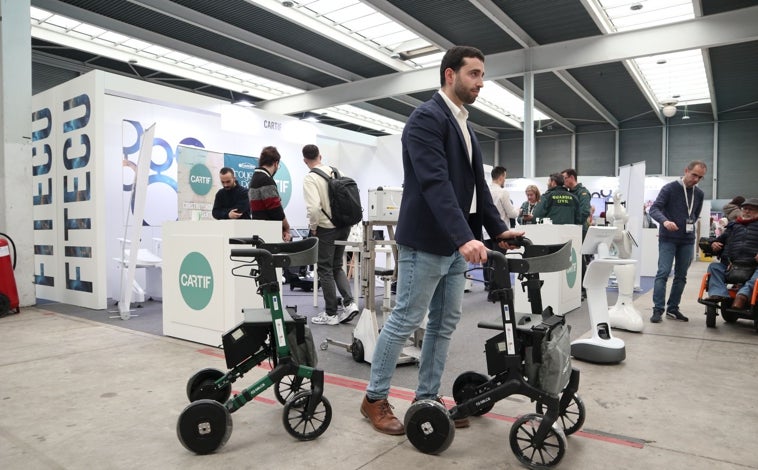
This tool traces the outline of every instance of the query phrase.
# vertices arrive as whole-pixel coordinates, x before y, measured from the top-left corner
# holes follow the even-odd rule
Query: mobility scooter
[[[478,327],[499,330],[498,334],[486,341],[485,352],[489,376],[475,372],[463,372],[454,382],[452,395],[457,405],[448,410],[436,400],[418,400],[408,409],[404,421],[407,437],[416,448],[424,453],[437,454],[447,449],[452,442],[455,430],[454,419],[483,415],[491,410],[496,402],[514,394],[524,395],[536,402],[536,412],[519,417],[512,426],[509,437],[510,447],[520,462],[530,468],[548,468],[557,465],[563,457],[567,443],[565,436],[580,429],[585,419],[585,407],[578,395],[579,371],[571,367],[569,330],[562,316],[552,315],[552,307],[542,308],[539,273],[565,270],[571,265],[571,242],[560,245],[533,245],[525,237],[508,243],[523,245],[524,251],[521,258],[507,257],[499,251],[488,251],[488,259],[493,261],[488,301],[500,304],[500,321],[492,323],[480,322]],[[528,294],[532,313],[517,315],[513,313],[514,298],[511,283],[511,272],[519,273]],[[559,419],[562,427],[556,425]]]
[[[330,424],[332,415],[331,405],[323,394],[324,374],[322,370],[315,368],[315,348],[310,340],[311,354],[307,353],[308,333],[305,317],[298,317],[294,309],[282,310],[279,284],[275,268],[316,263],[318,239],[312,238],[290,243],[266,244],[258,237],[230,239],[230,244],[246,244],[254,248],[232,248],[230,258],[241,263],[233,269],[232,275],[253,278],[257,285],[257,293],[263,297],[263,309],[243,309],[244,321],[221,336],[228,372],[210,368],[202,369],[189,379],[186,390],[190,403],[181,413],[177,423],[177,435],[184,447],[198,454],[212,453],[226,443],[232,432],[231,414],[252,400],[270,386],[274,386],[275,397],[283,406],[283,425],[289,434],[300,440],[312,440],[324,433]],[[267,359],[273,363],[269,373],[231,398],[232,383]]]

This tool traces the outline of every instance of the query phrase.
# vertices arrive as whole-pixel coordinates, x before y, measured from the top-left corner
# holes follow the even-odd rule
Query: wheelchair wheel
[[[727,310],[726,308],[722,307],[721,312],[722,317],[726,323],[735,323],[738,319],[739,318],[738,314]]]
[[[586,411],[584,403],[578,395],[574,394],[564,410],[559,415],[558,419],[566,436],[570,435],[581,429],[586,417]],[[538,401],[536,403],[536,412],[539,414],[544,415],[547,408],[542,402]]]
[[[311,380],[308,378],[299,377],[295,375],[285,375],[280,381],[275,384],[274,391],[276,397],[280,404],[284,405],[293,397],[302,391],[311,388]]]
[[[283,425],[288,433],[299,440],[305,441],[314,439],[318,437],[326,431],[330,424],[332,415],[332,409],[328,400],[322,395],[319,403],[317,403],[313,413],[309,414],[307,411],[307,407],[312,397],[312,390],[306,390],[297,394],[289,401],[284,405],[283,416]]]
[[[224,445],[230,437],[233,426],[231,416],[225,406],[211,399],[202,399],[191,403],[181,413],[177,423],[177,435],[182,445],[187,449],[197,454],[208,454],[213,452]]]
[[[219,389],[214,385],[216,381],[226,374],[219,370],[211,368],[207,368],[201,370],[192,376],[188,381],[186,391],[188,399],[192,402],[203,399],[207,399],[214,400],[223,404],[230,398],[232,386],[230,382]]]
[[[360,340],[354,338],[350,348],[351,353],[354,361],[361,363],[364,361],[364,354],[365,354],[363,345]]]
[[[528,414],[518,418],[514,423],[510,431],[509,440],[512,451],[520,462],[529,468],[546,468],[556,466],[564,456],[567,443],[565,435],[555,422],[541,445],[537,445],[534,441],[535,435],[543,419],[543,415]]]
[[[455,434],[454,422],[446,408],[439,402],[427,399],[414,402],[406,413],[404,423],[407,439],[420,451],[427,454],[439,454],[448,448],[452,442]]]
[[[463,373],[457,377],[453,385],[453,396],[454,400],[458,405],[476,396],[476,390],[482,385],[488,382],[489,378],[482,374],[471,371]],[[491,411],[494,406],[494,402],[490,401],[487,405],[473,413],[474,416],[481,416]]]
[[[706,326],[709,328],[716,328],[716,318],[718,314],[716,307],[708,305],[705,312],[706,318]]]

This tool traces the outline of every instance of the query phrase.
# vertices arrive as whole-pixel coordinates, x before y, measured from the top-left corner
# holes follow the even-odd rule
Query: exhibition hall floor
[[[370,366],[356,363],[348,352],[334,345],[319,353],[320,367],[326,371],[325,395],[333,407],[332,423],[325,433],[314,441],[300,442],[291,437],[282,426],[282,409],[270,389],[233,414],[233,431],[227,444],[214,454],[199,457],[184,449],[176,437],[176,420],[187,403],[185,392],[187,378],[203,367],[226,368],[221,350],[126,327],[131,320],[108,323],[88,318],[105,312],[67,312],[57,304],[41,304],[0,320],[0,460],[3,469],[264,468],[373,469],[522,468],[507,444],[513,418],[534,411],[534,405],[519,395],[497,402],[490,413],[472,420],[471,428],[456,430],[451,446],[435,457],[418,452],[405,437],[377,434],[358,412]],[[579,393],[587,409],[583,430],[570,436],[560,469],[758,469],[752,438],[758,434],[758,412],[753,404],[758,378],[758,338],[751,323],[724,324],[719,317],[716,329],[706,329],[702,306],[695,301],[706,263],[696,262],[691,269],[681,311],[690,317],[688,324],[665,319],[659,324],[650,324],[651,291],[638,296],[635,303],[646,321],[643,333],[613,332],[626,342],[626,361],[612,366],[573,361],[582,372]],[[493,333],[467,326],[496,315],[497,309],[486,311],[480,286],[467,295],[461,328],[454,337],[442,392],[451,395],[450,379],[467,370],[485,372],[484,341]],[[412,399],[416,366],[399,366],[390,400],[401,420]],[[351,325],[313,327],[314,337],[349,340]],[[566,315],[576,337],[583,336],[579,316],[586,315],[578,309]],[[258,367],[234,385],[237,391],[267,372]]]

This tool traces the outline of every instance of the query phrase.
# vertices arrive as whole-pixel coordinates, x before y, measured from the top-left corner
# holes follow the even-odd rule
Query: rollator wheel
[[[555,422],[541,445],[537,446],[534,441],[534,437],[543,419],[543,415],[533,414],[528,414],[518,418],[512,426],[509,437],[509,441],[512,451],[520,462],[530,468],[544,468],[556,466],[564,456],[567,443],[565,435]]]
[[[286,430],[289,434],[298,439],[303,441],[312,440],[318,437],[326,431],[330,424],[332,415],[332,409],[328,400],[322,395],[312,414],[307,413],[307,407],[312,397],[312,390],[306,390],[297,394],[289,401],[284,405],[283,416],[283,423]]]
[[[414,402],[405,414],[404,424],[407,438],[419,451],[428,454],[438,454],[446,450],[452,442],[455,434],[454,422],[446,408],[440,403],[434,400],[427,399]]]
[[[489,378],[482,374],[471,371],[463,373],[457,377],[453,385],[453,397],[457,405],[473,398],[477,395],[476,390],[482,385],[488,382]],[[494,406],[494,402],[490,402],[489,404],[473,413],[474,416],[481,416],[491,411]]]
[[[350,348],[353,359],[357,362],[362,363],[364,360],[364,348],[362,342],[359,340],[354,338]]]
[[[559,415],[558,421],[559,420],[566,436],[570,435],[579,430],[585,421],[586,413],[585,405],[581,399],[577,394],[573,394],[565,409]],[[537,400],[536,405],[536,412],[539,414],[544,415],[548,407],[543,403]]]
[[[274,392],[276,397],[280,404],[284,405],[297,394],[302,391],[311,388],[311,382],[310,378],[299,377],[296,375],[285,375],[280,381],[275,384]]]
[[[214,400],[223,404],[230,398],[232,388],[231,383],[227,383],[226,385],[219,389],[214,385],[216,381],[226,374],[219,370],[211,368],[207,368],[199,371],[188,380],[186,391],[188,399],[192,402],[203,399],[207,399]]]
[[[711,306],[706,306],[706,313],[705,311],[706,319],[706,326],[709,328],[715,328],[716,326],[716,322],[717,312],[715,307]]]
[[[197,454],[208,454],[213,452],[224,445],[230,437],[233,426],[231,416],[225,406],[213,400],[203,399],[191,403],[182,411],[177,423],[177,435],[180,441],[185,448]]]

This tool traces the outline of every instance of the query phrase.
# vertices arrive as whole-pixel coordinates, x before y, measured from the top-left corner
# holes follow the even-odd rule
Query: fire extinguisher
[[[4,233],[0,233],[0,317],[4,316],[10,313],[19,313],[19,300],[17,288],[13,271],[16,263],[16,250],[15,245],[10,237]],[[11,263],[11,246],[13,250],[13,260]]]

